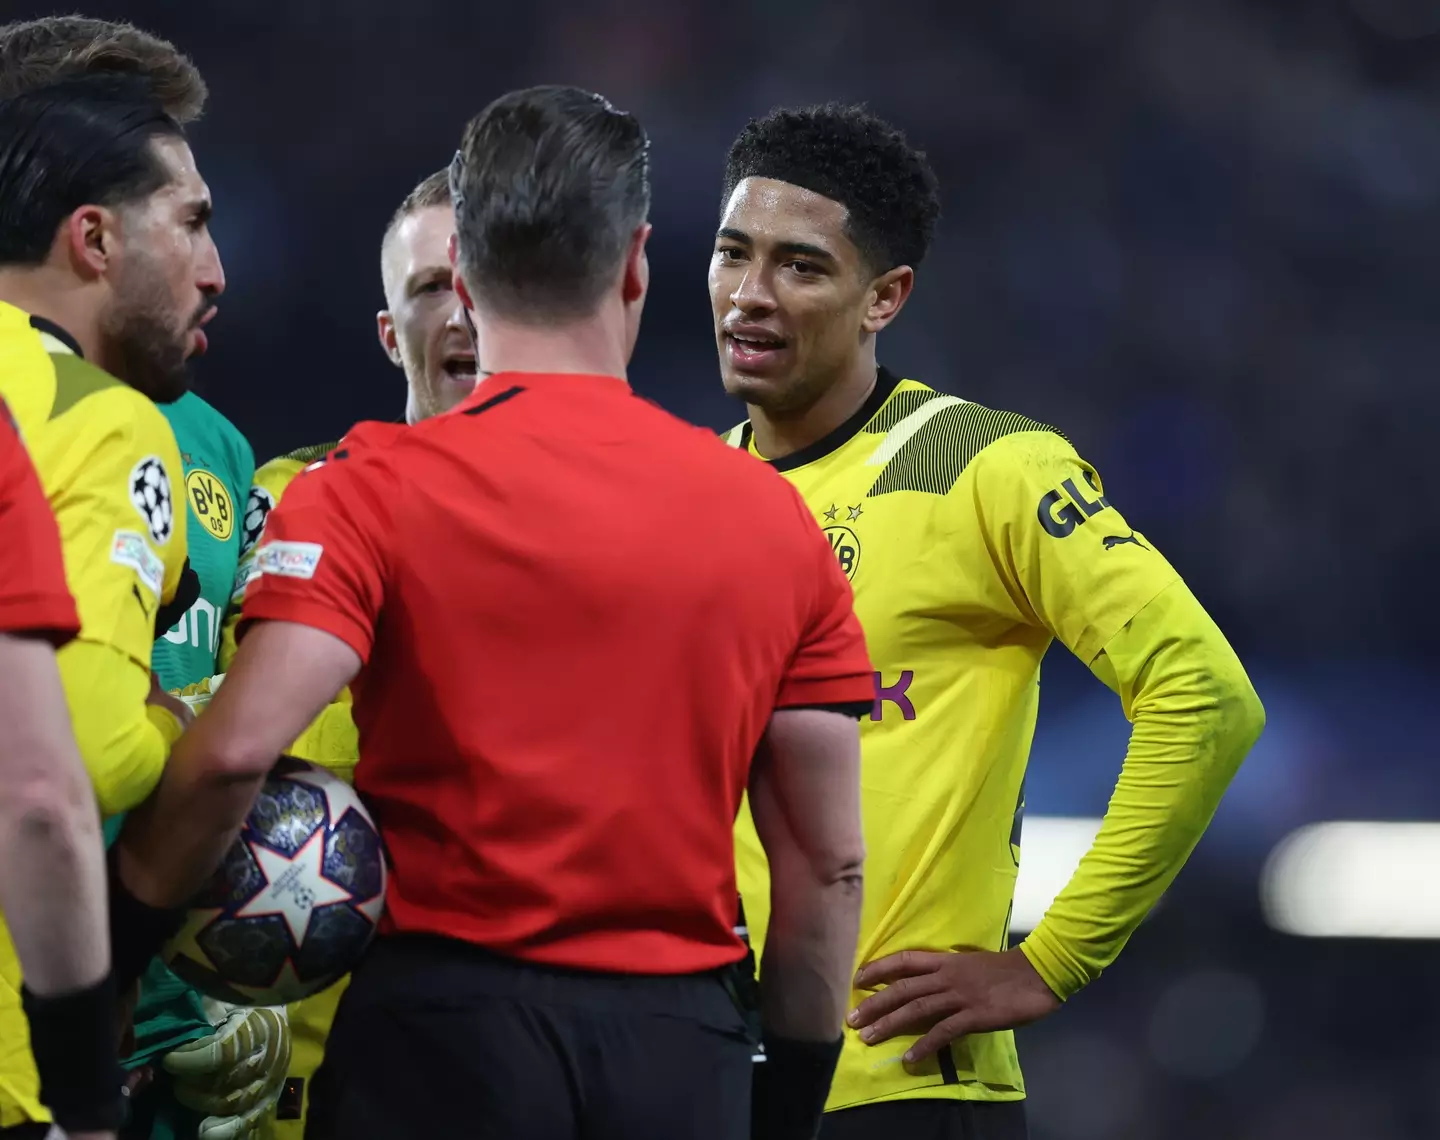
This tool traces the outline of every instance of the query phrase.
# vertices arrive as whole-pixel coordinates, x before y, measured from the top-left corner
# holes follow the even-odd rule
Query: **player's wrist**
[[[152,906],[138,898],[122,879],[119,869],[119,845],[115,844],[107,851],[107,864],[110,940],[114,980],[118,991],[124,993],[137,983],[151,962],[162,950],[169,939],[178,931],[184,920],[185,908],[164,908]]]
[[[40,1096],[59,1126],[68,1133],[117,1130],[127,1121],[128,1113],[124,1073],[118,1060],[115,1039],[117,988],[113,972],[99,982],[83,990],[56,996],[40,996],[22,986],[22,1004],[29,1028],[30,1044],[40,1081]]]
[[[801,1041],[777,1036],[768,1032],[764,1034],[765,1061],[755,1064],[752,1087],[752,1140],[811,1140],[817,1134],[843,1043],[843,1037],[830,1042]]]

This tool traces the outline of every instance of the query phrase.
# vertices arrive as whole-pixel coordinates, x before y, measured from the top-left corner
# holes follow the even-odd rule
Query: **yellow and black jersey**
[[[856,415],[829,436],[772,464],[801,491],[850,579],[875,670],[873,710],[862,722],[862,796],[868,856],[859,963],[904,950],[1004,950],[1021,847],[1025,771],[1038,711],[1040,661],[1054,638],[1059,639],[1125,697],[1128,716],[1138,689],[1104,660],[1124,630],[1157,622],[1172,631],[1213,628],[1165,558],[1111,504],[1098,474],[1056,430],[1016,414],[990,409],[881,371],[874,392]],[[1146,787],[1127,823],[1124,804],[1113,807],[1096,852],[1024,946],[1028,957],[1059,996],[1067,997],[1105,966],[1184,860],[1199,831],[1172,851],[1139,816],[1193,811],[1188,796],[1217,800],[1234,766],[1204,766],[1201,793],[1182,779]],[[828,1107],[919,1096],[1006,1101],[1024,1094],[1011,1032],[964,1037],[927,1062],[907,1067],[901,1059],[913,1036],[868,1048],[849,1030]],[[764,859],[747,811],[736,824],[740,887],[757,952],[762,955],[769,896]],[[755,451],[748,422],[727,433],[730,444]],[[1116,879],[1139,866],[1140,888],[1114,893]],[[1130,652],[1122,669],[1141,668]]]
[[[223,627],[217,673],[227,670],[236,650],[235,634],[245,589],[255,575],[255,551],[267,517],[295,477],[309,465],[324,458],[339,442],[332,442],[300,448],[269,461],[256,470],[243,515],[239,568],[230,609]],[[287,750],[289,754],[321,765],[348,782],[352,780],[358,757],[358,735],[352,718],[350,690],[346,687]]]
[[[59,528],[67,583],[79,611],[80,634],[56,655],[79,747],[104,815],[119,813],[140,803],[156,785],[180,726],[168,711],[147,704],[157,609],[174,596],[186,557],[185,512],[174,497],[183,483],[178,447],[165,417],[151,400],[84,360],[76,343],[61,328],[0,303],[0,395],[8,402],[33,460]],[[19,999],[20,968],[7,932],[0,929],[0,1126],[48,1118],[37,1101],[38,1087]]]

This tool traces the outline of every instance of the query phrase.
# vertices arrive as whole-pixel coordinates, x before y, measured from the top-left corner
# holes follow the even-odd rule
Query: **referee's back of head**
[[[468,124],[449,174],[456,215],[457,269],[477,308],[498,319],[526,326],[562,323],[590,316],[608,291],[617,286],[627,256],[646,220],[649,205],[648,138],[635,116],[616,109],[602,96],[570,86],[542,86],[511,92],[494,101]]]

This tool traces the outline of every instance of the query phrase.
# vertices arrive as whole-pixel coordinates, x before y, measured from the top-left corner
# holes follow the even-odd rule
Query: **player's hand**
[[[1057,1009],[1061,1003],[1018,947],[1007,951],[941,952],[903,951],[866,964],[856,973],[856,989],[879,990],[851,1012],[846,1021],[869,1046],[903,1035],[924,1034],[903,1057],[907,1063],[923,1060],[954,1040],[965,1035],[1014,1028],[1034,1022]]]
[[[257,1135],[262,1121],[278,1101],[287,1076],[291,1054],[291,1036],[284,1008],[232,1006],[206,998],[203,1003],[216,1029],[213,1034],[175,1049],[163,1058],[162,1065],[174,1078],[174,1095],[179,1104],[205,1115],[197,1133],[198,1140],[244,1140]]]
[[[222,683],[225,674],[216,674],[177,690],[170,690],[171,694],[180,700],[197,716],[202,712]]]
[[[151,690],[146,700],[147,704],[158,705],[165,708],[174,715],[182,727],[187,727],[193,722],[195,714],[184,700],[166,691],[161,687],[158,677],[152,673],[151,680]]]

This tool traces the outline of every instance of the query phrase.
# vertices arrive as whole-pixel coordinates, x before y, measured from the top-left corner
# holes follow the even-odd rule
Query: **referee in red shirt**
[[[475,325],[481,383],[455,411],[414,426],[365,424],[293,484],[268,521],[245,605],[245,639],[224,686],[176,748],[155,801],[129,819],[119,863],[129,910],[180,904],[222,859],[274,758],[351,678],[361,749],[355,784],[374,812],[393,866],[382,934],[352,978],[312,1091],[309,1137],[356,1139],[432,1136],[685,1140],[813,1136],[833,1069],[855,952],[861,892],[857,717],[873,702],[873,676],[845,577],[798,495],[769,469],[633,394],[625,379],[647,289],[648,143],[638,122],[591,93],[550,86],[502,96],[469,125],[450,175],[457,216],[457,289]],[[731,977],[746,951],[736,935],[732,825],[746,786],[775,879],[760,1001],[769,1060],[756,1066]]]
[[[124,1119],[125,1104],[114,1022],[116,989],[111,972],[105,904],[105,868],[98,810],[72,731],[69,711],[54,654],[80,632],[76,605],[67,587],[57,524],[6,404],[0,399],[0,726],[0,904],[23,970],[22,998],[41,1086],[41,1100],[73,1136],[109,1137]]]

